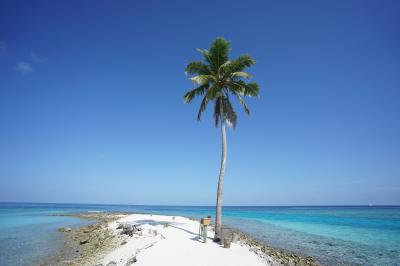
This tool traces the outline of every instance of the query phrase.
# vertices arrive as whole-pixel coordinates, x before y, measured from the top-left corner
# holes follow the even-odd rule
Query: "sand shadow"
[[[197,242],[204,243],[203,238],[197,235],[198,236],[196,236],[190,239]],[[209,242],[216,243],[214,242],[212,237],[207,237],[207,243]],[[216,244],[218,244],[217,242]]]
[[[169,225],[169,226],[183,231],[193,235],[198,236],[198,234],[197,233],[193,233],[193,232],[183,228],[170,224]]]
[[[170,226],[175,225],[179,225],[183,223],[172,222],[170,221],[158,221],[150,219],[146,219],[144,220],[138,220],[131,223],[132,224],[139,226],[147,224],[150,225],[154,226],[159,225],[166,225]]]

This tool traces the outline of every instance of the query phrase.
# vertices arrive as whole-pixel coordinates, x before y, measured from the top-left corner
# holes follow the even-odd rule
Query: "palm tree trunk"
[[[223,111],[222,100],[220,100],[220,110],[221,124],[222,146],[222,152],[220,170],[218,183],[217,196],[216,209],[215,232],[214,239],[215,243],[220,241],[222,236],[221,232],[222,224],[222,198],[224,179],[226,165],[227,149],[226,136],[225,123],[225,119]]]

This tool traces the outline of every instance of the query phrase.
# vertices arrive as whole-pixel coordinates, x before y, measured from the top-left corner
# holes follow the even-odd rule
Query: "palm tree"
[[[237,116],[229,97],[236,97],[246,113],[249,115],[250,111],[243,99],[243,96],[254,97],[259,95],[259,87],[257,83],[248,83],[247,79],[251,78],[250,74],[243,72],[245,68],[252,66],[255,62],[250,55],[243,55],[233,60],[229,60],[230,42],[221,37],[214,40],[209,50],[197,49],[203,55],[203,61],[195,61],[188,64],[186,68],[186,74],[191,76],[191,79],[197,87],[187,92],[184,96],[184,102],[189,103],[197,96],[203,96],[196,120],[200,121],[202,113],[204,112],[208,103],[213,101],[214,107],[214,118],[215,126],[221,125],[222,143],[222,153],[217,193],[215,228],[214,242],[219,242],[221,238],[222,214],[222,195],[226,163],[227,149],[225,125],[235,128],[237,121]]]

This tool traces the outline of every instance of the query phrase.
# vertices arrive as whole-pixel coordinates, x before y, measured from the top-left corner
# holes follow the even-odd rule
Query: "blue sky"
[[[220,131],[213,127],[211,109],[206,112],[201,123],[195,121],[199,100],[190,105],[183,104],[183,94],[193,86],[184,74],[184,68],[189,61],[201,59],[195,48],[207,48],[214,37],[223,36],[232,42],[232,57],[249,52],[258,62],[250,71],[261,87],[261,98],[247,100],[253,115],[248,118],[236,105],[239,116],[237,129],[228,131],[228,160],[223,204],[230,205],[376,204],[400,204],[400,3],[396,1],[353,1],[112,1],[1,1],[0,6],[0,201],[67,202],[100,203],[214,205],[220,157]]]

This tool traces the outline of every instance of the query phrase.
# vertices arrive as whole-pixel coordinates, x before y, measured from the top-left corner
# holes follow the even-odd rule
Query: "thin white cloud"
[[[8,46],[6,42],[2,41],[0,41],[0,56],[4,56],[6,55]]]
[[[33,71],[33,69],[31,65],[32,64],[30,64],[26,62],[18,62],[15,68],[15,70],[21,73],[21,74],[25,74],[29,73]]]
[[[44,61],[44,59],[40,56],[33,52],[30,55],[30,60],[35,63],[43,63]]]

